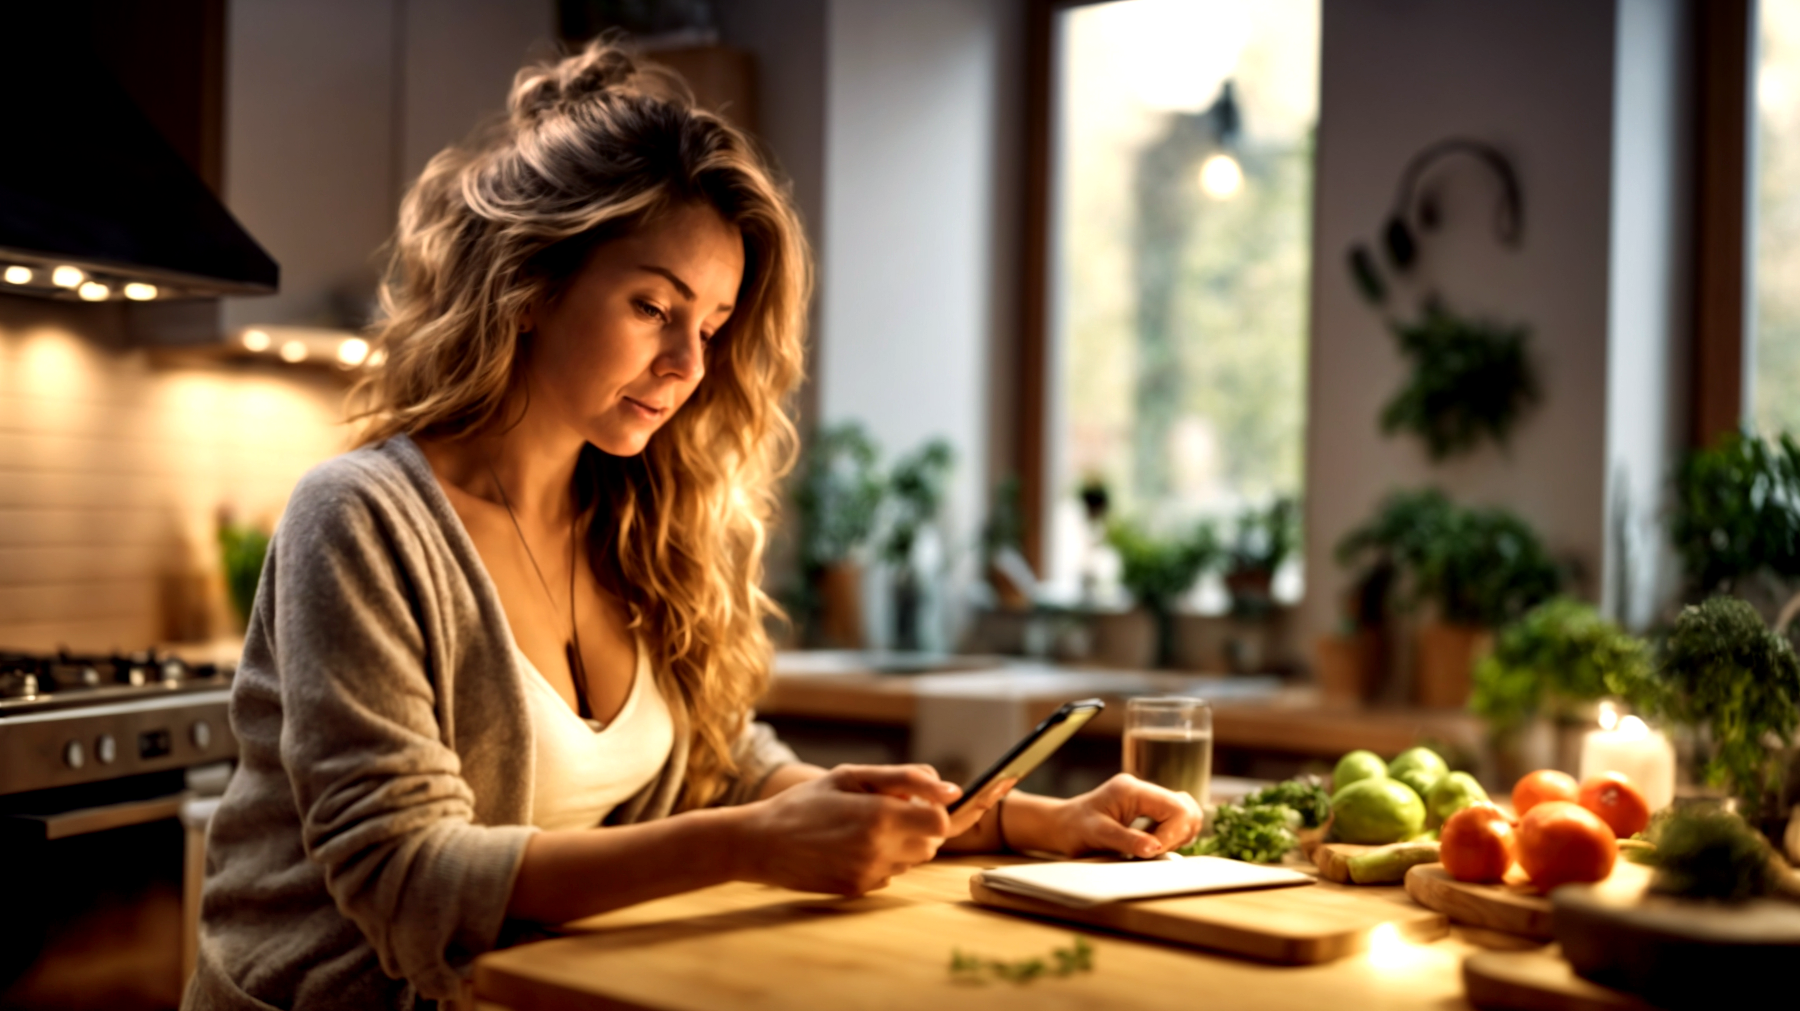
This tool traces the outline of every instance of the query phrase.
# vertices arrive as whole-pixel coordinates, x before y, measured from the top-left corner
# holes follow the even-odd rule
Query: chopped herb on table
[[[1209,855],[1259,863],[1276,862],[1299,843],[1295,831],[1303,821],[1302,814],[1284,805],[1247,805],[1223,804],[1216,810],[1214,831],[1181,851],[1185,856]]]
[[[965,953],[959,948],[953,949],[949,971],[956,982],[984,984],[992,978],[1021,985],[1043,976],[1066,977],[1079,972],[1088,972],[1093,970],[1093,948],[1083,937],[1076,935],[1070,947],[1052,949],[1049,962],[1039,956],[1009,962]]]

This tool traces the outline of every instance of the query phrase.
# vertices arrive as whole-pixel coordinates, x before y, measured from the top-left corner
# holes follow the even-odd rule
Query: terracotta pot
[[[1434,621],[1424,624],[1418,631],[1414,698],[1418,705],[1429,708],[1460,708],[1466,705],[1472,686],[1472,670],[1476,662],[1492,650],[1493,636],[1490,630],[1477,626],[1456,625]]]
[[[1135,669],[1148,669],[1154,664],[1158,645],[1158,631],[1155,619],[1147,609],[1138,608],[1127,612],[1107,612],[1094,614],[1091,619],[1094,640],[1092,658],[1096,663],[1107,666]]]
[[[864,647],[863,614],[861,599],[862,572],[860,566],[846,561],[823,567],[817,574],[814,588],[819,602],[817,633],[820,645],[829,648],[858,649]]]
[[[1353,635],[1324,635],[1315,640],[1314,651],[1315,674],[1325,702],[1337,705],[1355,705],[1369,700],[1379,679],[1382,656],[1380,633],[1373,631],[1364,631]]]

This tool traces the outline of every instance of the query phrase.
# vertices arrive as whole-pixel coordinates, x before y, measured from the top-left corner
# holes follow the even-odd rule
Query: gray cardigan
[[[509,896],[530,828],[534,754],[528,710],[507,619],[480,558],[416,444],[402,436],[334,458],[314,469],[297,486],[272,542],[232,693],[231,723],[240,745],[240,764],[210,825],[198,966],[182,1006],[193,1010],[261,1008],[402,1008],[459,997],[468,962],[501,942]],[[683,779],[688,749],[687,712],[671,698],[676,730],[674,750],[657,779],[607,817],[609,823],[639,822],[669,815]],[[721,803],[752,800],[769,772],[795,756],[749,716],[736,751],[740,770]]]

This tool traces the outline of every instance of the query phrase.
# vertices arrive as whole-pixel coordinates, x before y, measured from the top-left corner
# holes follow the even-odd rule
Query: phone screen
[[[1085,699],[1064,704],[1005,754],[992,766],[971,782],[957,800],[948,805],[947,811],[954,813],[993,782],[1004,779],[1022,779],[1033,771],[1086,723],[1105,708],[1101,699]]]

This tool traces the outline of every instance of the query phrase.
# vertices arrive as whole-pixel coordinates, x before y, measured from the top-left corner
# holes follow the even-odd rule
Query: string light
[[[85,273],[75,266],[62,265],[54,268],[51,275],[52,283],[58,287],[74,289],[79,287],[86,278]]]
[[[159,293],[158,289],[155,285],[141,282],[131,282],[124,285],[123,292],[126,298],[135,301],[147,301],[156,299]]]
[[[352,337],[344,340],[339,344],[337,351],[337,357],[340,363],[348,367],[353,367],[363,364],[369,355],[370,349],[369,344],[364,339]]]
[[[20,265],[11,265],[4,270],[4,280],[8,283],[16,285],[22,285],[30,283],[33,278],[33,272],[30,268]]]
[[[298,363],[303,361],[308,357],[308,352],[304,343],[299,340],[289,340],[280,346],[279,355],[283,361],[290,363]]]
[[[80,284],[77,290],[78,297],[86,301],[102,301],[108,299],[111,294],[111,290],[107,285],[93,281],[87,281]]]
[[[266,351],[271,345],[271,338],[265,331],[255,329],[245,330],[241,337],[241,342],[246,349],[254,353],[260,353]]]

